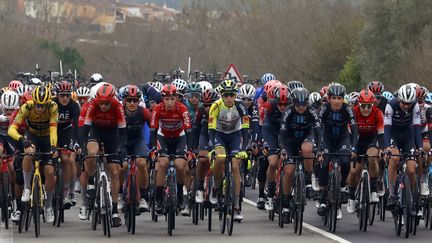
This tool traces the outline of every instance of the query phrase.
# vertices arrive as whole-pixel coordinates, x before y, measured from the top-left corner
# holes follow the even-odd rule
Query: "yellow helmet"
[[[51,92],[49,88],[48,90],[48,87],[44,85],[40,85],[36,87],[35,88],[32,93],[32,98],[35,104],[46,104],[50,102],[51,100]]]
[[[227,79],[223,81],[222,81],[219,86],[220,86],[220,92],[223,93],[237,93],[238,89],[237,85],[236,84],[233,80]]]

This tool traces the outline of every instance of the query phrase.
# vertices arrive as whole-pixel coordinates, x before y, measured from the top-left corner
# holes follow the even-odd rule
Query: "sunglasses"
[[[224,92],[223,97],[227,98],[228,97],[234,97],[235,95],[235,93],[225,93]]]
[[[65,97],[70,98],[71,96],[71,94],[64,93],[61,93],[57,95],[62,98],[67,98]]]
[[[423,104],[425,101],[426,100],[420,99],[418,101],[419,104]]]
[[[295,102],[294,105],[298,107],[303,107],[307,106],[307,103],[305,102]]]
[[[5,108],[2,110],[6,113],[11,113],[15,111],[15,109],[9,109]]]
[[[127,98],[126,101],[128,103],[138,103],[139,101],[139,99],[137,98]]]
[[[212,104],[203,104],[203,108],[204,107],[208,108],[211,107]]]
[[[111,102],[107,101],[102,101],[98,103],[100,104],[98,105],[103,106],[110,106]]]
[[[413,103],[408,103],[401,101],[401,104],[405,106],[411,106],[412,104]]]
[[[278,103],[278,106],[283,107],[287,106],[289,104],[287,103]]]
[[[201,95],[198,93],[190,93],[189,96],[190,98],[194,98],[199,99],[201,98]]]
[[[371,109],[372,108],[372,104],[360,104],[360,108],[365,109]]]
[[[247,101],[250,102],[254,99],[248,98],[242,98],[243,101]]]

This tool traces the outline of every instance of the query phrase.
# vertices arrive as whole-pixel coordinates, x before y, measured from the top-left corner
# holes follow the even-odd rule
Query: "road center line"
[[[351,242],[340,237],[336,235],[325,231],[309,224],[303,222],[303,226],[308,229],[324,236],[332,240],[334,240],[341,243],[351,243]],[[243,198],[243,202],[244,202],[255,207],[256,207],[257,203],[246,198]]]

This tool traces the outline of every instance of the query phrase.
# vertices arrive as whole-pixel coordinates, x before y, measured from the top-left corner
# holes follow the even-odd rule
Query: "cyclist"
[[[270,73],[266,73],[260,78],[262,87],[260,87],[256,89],[256,93],[254,97],[254,101],[257,102],[258,102],[258,100],[262,95],[264,92],[264,85],[269,81],[273,80],[277,80],[276,76],[274,74]]]
[[[369,90],[363,90],[359,93],[358,104],[353,109],[358,127],[358,132],[359,136],[356,151],[358,154],[372,156],[376,156],[368,159],[368,165],[370,180],[370,189],[371,193],[370,200],[373,204],[379,202],[378,192],[378,183],[379,169],[378,160],[379,150],[382,151],[384,143],[384,120],[382,112],[378,107],[374,106],[375,98],[373,93]],[[349,189],[349,198],[347,206],[347,213],[354,213],[356,207],[355,194],[356,186],[358,183],[360,174],[362,169],[362,165],[354,167],[351,167],[347,182]]]
[[[291,91],[290,97],[293,103],[283,114],[280,131],[278,138],[279,146],[281,149],[281,156],[297,156],[300,150],[304,157],[308,157],[308,159],[304,159],[306,194],[307,198],[312,198],[314,193],[312,186],[312,179],[313,159],[309,159],[313,156],[313,147],[319,142],[321,128],[318,116],[315,110],[308,105],[309,97],[309,93],[307,89],[303,88],[296,88]],[[291,190],[291,183],[295,170],[295,161],[291,158],[284,162],[284,173],[283,190],[284,198],[282,214],[284,223],[289,223],[289,203],[292,199]],[[279,99],[279,103],[284,97],[283,96],[276,94]]]
[[[386,99],[383,95],[384,89],[384,85],[379,81],[372,81],[367,85],[367,89],[371,91],[374,94],[375,98],[374,106],[379,108],[383,113],[384,115],[386,107],[386,106],[389,100]]]
[[[8,136],[8,129],[11,122],[14,118],[14,115],[19,107],[19,98],[17,94],[13,91],[6,91],[1,97],[1,105],[3,114],[0,115],[0,156],[6,155],[13,156],[15,152],[19,149],[18,144],[15,140]],[[23,185],[18,181],[22,180],[22,173],[16,173],[15,167],[13,162],[14,158],[10,158],[8,162],[9,163],[8,168],[11,186],[11,187],[15,192],[15,202],[18,207],[14,207],[15,211],[12,213],[11,218],[15,222],[19,220],[20,212],[19,208],[20,204],[20,199],[17,195],[21,195],[21,189],[18,184]],[[19,176],[19,178],[16,177]]]
[[[195,197],[195,201],[198,203],[204,203],[204,180],[207,172],[209,168],[209,160],[208,156],[209,148],[208,125],[208,120],[209,112],[211,105],[219,98],[216,92],[211,86],[204,89],[202,93],[202,99],[201,97],[202,106],[201,129],[199,137],[198,154],[198,162],[196,170],[196,175],[198,179],[197,191]]]
[[[95,73],[91,75],[90,79],[90,83],[91,87],[95,86],[96,84],[104,82],[104,80],[101,74],[97,73]]]
[[[150,122],[151,114],[149,110],[138,105],[142,96],[142,94],[138,87],[134,85],[127,85],[123,94],[124,98],[123,102],[124,106],[126,121],[127,133],[126,150],[128,155],[137,155],[136,162],[138,169],[138,181],[141,197],[139,207],[139,211],[149,211],[148,200],[148,185],[149,179],[146,159],[149,153],[149,151],[142,131],[146,122],[148,125]]]
[[[82,86],[83,87],[79,87],[76,92],[78,99],[78,101],[81,107],[86,103],[89,101],[90,93],[90,89],[86,87]]]
[[[407,84],[400,87],[396,97],[389,101],[386,107],[384,119],[384,142],[385,150],[387,154],[399,155],[399,150],[400,148],[402,153],[408,155],[406,162],[407,166],[406,170],[412,186],[415,185],[415,172],[417,164],[415,154],[416,144],[421,152],[423,149],[421,133],[421,114],[419,106],[416,100],[416,88],[413,86]],[[389,201],[387,205],[388,210],[392,210],[397,202],[396,201],[394,195],[395,180],[396,180],[399,157],[392,156],[389,160],[388,171],[389,187]]]
[[[168,84],[162,87],[161,93],[163,97],[163,102],[156,105],[153,109],[150,127],[151,129],[150,146],[155,150],[157,140],[158,146],[158,151],[161,155],[158,159],[158,172],[156,176],[156,189],[155,193],[156,201],[156,207],[155,209],[157,214],[162,214],[164,210],[163,205],[163,192],[165,181],[166,170],[169,164],[169,160],[168,156],[175,155],[175,162],[177,181],[177,186],[178,208],[182,211],[185,207],[183,196],[183,186],[185,183],[185,172],[187,164],[185,158],[186,151],[188,145],[192,144],[191,128],[190,117],[186,106],[181,103],[177,100],[178,95],[176,87],[172,84]]]
[[[211,195],[210,199],[213,204],[217,203],[218,199],[222,194],[222,180],[224,163],[227,155],[234,156],[238,154],[242,156],[247,157],[245,150],[248,144],[249,136],[249,117],[246,109],[243,103],[235,100],[238,89],[234,81],[230,80],[225,80],[220,83],[220,92],[223,97],[219,99],[210,107],[208,125],[210,149],[215,151],[216,158],[214,166],[215,183]],[[235,205],[235,220],[243,220],[243,216],[238,206],[240,191],[240,164],[241,160],[234,158],[232,160],[232,174],[234,178],[235,192],[235,197],[234,201]]]
[[[329,85],[327,93],[328,95],[328,102],[323,105],[319,114],[320,122],[323,126],[321,147],[318,151],[335,153],[336,152],[340,153],[353,154],[357,145],[358,129],[352,109],[348,105],[344,103],[344,95],[346,94],[346,90],[344,86],[338,83],[333,83]],[[330,156],[323,154],[325,155],[319,159],[322,161],[320,170],[318,174],[320,190],[319,205],[317,212],[319,216],[323,216],[327,213],[326,197],[326,189],[328,184]],[[341,188],[345,188],[345,182],[349,172],[351,159],[350,156],[340,156],[341,180]],[[342,219],[342,212],[339,207],[337,214],[337,219]],[[346,203],[344,198],[341,203]]]
[[[321,95],[317,92],[312,92],[309,97],[309,102],[310,106],[318,112],[322,104],[322,102]]]
[[[280,132],[280,126],[283,114],[288,109],[289,91],[288,86],[282,85],[276,88],[275,96],[270,89],[269,91],[269,97],[270,99],[273,95],[276,99],[271,99],[267,102],[263,103],[260,108],[261,112],[260,116],[262,125],[261,134],[263,141],[263,149],[264,155],[268,156],[268,167],[266,173],[268,196],[265,206],[265,210],[273,210],[273,198],[275,193],[276,185],[275,178],[276,180],[276,172],[278,168],[279,160],[279,155],[278,136]],[[264,165],[262,169],[265,169]]]
[[[124,153],[123,149],[126,141],[126,122],[123,107],[119,101],[115,99],[115,89],[111,84],[105,83],[98,88],[96,96],[89,104],[85,118],[83,130],[84,134],[88,134],[87,151],[89,156],[98,154],[100,148],[100,144],[103,143],[105,154],[115,154],[107,158],[108,164],[108,170],[111,178],[112,208],[112,215],[113,227],[117,227],[121,226],[121,219],[118,213],[118,197],[120,186],[119,176],[120,172],[121,157]],[[94,176],[96,169],[96,161],[93,157],[85,160],[85,170],[88,176]]]
[[[25,153],[34,153],[36,150],[42,152],[53,152],[53,157],[57,157],[57,134],[58,108],[57,104],[51,100],[51,93],[45,85],[39,85],[32,91],[32,100],[25,103],[20,109],[12,124],[8,130],[8,135],[20,143],[23,148]],[[42,155],[40,159],[45,177],[45,186],[47,201],[46,199],[45,218],[47,223],[52,223],[54,220],[54,215],[52,207],[52,201],[54,193],[55,180],[54,173],[54,166],[51,159],[46,155]],[[25,156],[23,160],[22,165],[24,180],[24,190],[21,199],[22,202],[30,202],[31,174],[33,156]],[[28,127],[28,131],[27,138],[20,134],[18,130],[23,123],[27,123]]]
[[[426,97],[429,92],[426,88],[421,86],[417,86],[416,91],[417,102],[419,106],[421,113],[421,129],[423,141],[423,148],[426,153],[429,153],[431,148],[430,142],[432,139],[432,107],[425,102]],[[423,163],[418,162],[418,175],[420,178],[420,190],[422,196],[429,196],[429,188],[427,180],[427,174],[428,170],[424,168],[427,168],[429,168],[429,160],[426,160],[425,167],[423,165]]]
[[[75,172],[75,162],[73,158],[75,158],[74,154],[76,149],[75,144],[77,142],[78,130],[78,119],[80,111],[78,103],[71,100],[72,85],[67,81],[61,81],[56,88],[56,97],[52,100],[57,103],[58,109],[58,126],[57,130],[58,138],[58,147],[63,149],[61,153],[61,160],[63,164],[64,180],[64,193],[65,197],[63,201],[64,208],[69,208],[73,205],[74,197],[74,192],[69,190],[70,182],[74,183]]]

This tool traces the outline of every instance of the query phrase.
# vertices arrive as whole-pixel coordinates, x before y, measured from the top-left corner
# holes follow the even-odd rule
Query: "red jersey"
[[[382,111],[378,108],[374,106],[372,106],[372,110],[368,117],[362,116],[359,105],[356,105],[353,109],[353,110],[358,127],[359,139],[370,139],[375,137],[379,134],[383,134],[384,132],[384,120]]]
[[[122,104],[115,99],[111,101],[111,106],[109,110],[105,112],[102,112],[98,103],[96,100],[92,100],[92,101],[88,103],[87,111],[85,116],[84,123],[86,125],[91,125],[97,129],[104,129],[125,128],[126,126],[126,122],[123,108]]]
[[[81,108],[80,114],[78,120],[78,127],[82,127],[84,126],[85,118],[90,102],[86,102],[88,103],[84,103]]]
[[[160,103],[156,105],[153,109],[150,126],[152,130],[157,130],[158,135],[170,138],[177,137],[184,135],[186,130],[191,128],[191,122],[187,107],[183,104],[177,101],[174,107],[172,110],[167,110],[164,103]]]

